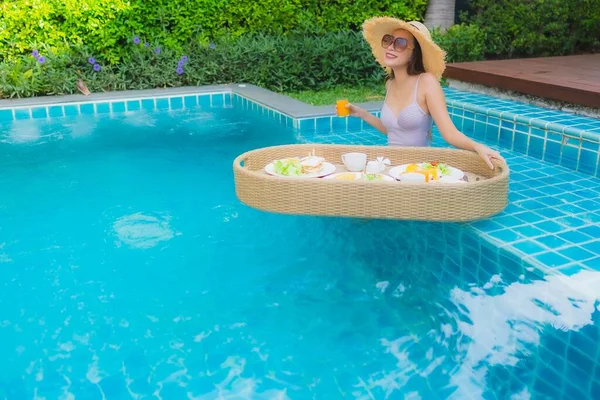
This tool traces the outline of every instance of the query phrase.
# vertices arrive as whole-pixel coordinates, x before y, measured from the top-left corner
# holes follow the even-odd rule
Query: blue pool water
[[[0,132],[0,355],[0,398],[165,399],[346,399],[457,399],[600,398],[600,322],[598,273],[583,271],[568,282],[558,276],[546,276],[484,244],[460,226],[270,215],[240,205],[233,192],[232,159],[246,149],[300,141],[295,130],[233,108],[77,116],[15,122]]]

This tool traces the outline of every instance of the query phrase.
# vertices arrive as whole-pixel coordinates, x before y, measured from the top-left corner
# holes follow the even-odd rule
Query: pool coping
[[[231,84],[183,87],[159,89],[134,90],[93,93],[87,96],[79,94],[36,97],[16,99],[6,99],[0,100],[0,110],[71,104],[75,103],[79,104],[112,101],[122,101],[149,98],[159,98],[227,92],[238,94],[248,99],[296,119],[326,116],[331,116],[334,112],[332,106],[314,106],[293,98],[250,84]],[[377,111],[382,107],[383,101],[356,103],[369,111]]]

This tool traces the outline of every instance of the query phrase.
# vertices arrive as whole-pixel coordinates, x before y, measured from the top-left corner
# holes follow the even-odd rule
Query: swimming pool
[[[1,127],[0,155],[2,198],[0,202],[0,310],[0,395],[9,398],[188,398],[201,399],[228,398],[562,398],[600,398],[599,272],[580,269],[570,277],[543,272],[459,225],[280,216],[248,209],[234,198],[231,163],[236,155],[252,148],[301,141],[381,141],[373,131],[360,129],[306,132],[267,113],[238,108],[230,96],[218,94],[196,99],[186,107],[156,107],[163,99],[112,110],[61,107],[60,117],[51,106],[44,118],[25,118],[24,114]]]

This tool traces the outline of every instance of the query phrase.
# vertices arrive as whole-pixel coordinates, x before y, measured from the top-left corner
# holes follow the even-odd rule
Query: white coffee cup
[[[365,167],[367,160],[367,155],[363,153],[347,153],[342,155],[342,160],[345,166],[349,171],[354,172],[358,172],[362,171]]]

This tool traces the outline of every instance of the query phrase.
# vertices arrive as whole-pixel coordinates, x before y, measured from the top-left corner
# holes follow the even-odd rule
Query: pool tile
[[[581,232],[592,237],[592,238],[596,239],[600,238],[600,226],[594,225],[590,226],[584,227],[578,229],[578,232]]]
[[[537,255],[533,256],[533,258],[549,267],[556,267],[568,264],[571,260],[557,253],[551,252],[547,252]]]
[[[11,109],[0,109],[0,122],[5,122],[14,120],[13,119],[13,110]]]
[[[319,117],[321,118],[316,118],[316,130],[320,132],[323,131],[329,131],[331,130],[332,118],[330,117]]]
[[[183,99],[184,104],[186,108],[191,108],[197,106],[198,102],[198,100],[197,96],[193,95],[195,96],[185,96]]]
[[[530,138],[528,150],[527,154],[530,156],[540,159],[544,158],[543,157],[544,151],[544,146],[545,144],[543,139],[538,138],[531,136]]]
[[[497,231],[489,232],[488,235],[503,242],[507,243],[516,241],[523,237],[523,236],[514,230],[508,229],[504,229]]]
[[[534,212],[526,211],[528,212],[517,213],[519,214],[514,214],[514,216],[528,223],[534,223],[542,221],[546,218],[543,216]]]
[[[545,144],[544,161],[557,164],[559,162],[561,153],[561,143],[547,140]]]
[[[63,107],[61,106],[53,106],[49,107],[49,116],[52,117],[62,117],[64,116]]]
[[[121,112],[125,112],[126,109],[125,104],[124,102],[112,102],[111,105],[112,112],[120,113]]]
[[[141,102],[141,108],[145,110],[150,111],[154,110],[155,106],[155,100],[153,99],[143,99]]]
[[[211,95],[206,94],[208,95],[202,95],[198,96],[198,102],[199,106],[203,109],[209,109],[211,106]],[[254,105],[254,103],[246,102],[249,108],[251,104]]]
[[[568,231],[557,234],[557,237],[570,242],[577,244],[587,242],[593,239],[592,237],[587,235],[583,230],[587,228],[579,228],[576,230]]]
[[[549,235],[545,236],[539,237],[533,240],[551,249],[561,247],[568,243],[567,241],[560,238],[554,235]]]
[[[581,248],[582,247],[587,250],[598,256],[600,256],[600,239],[596,238],[595,240],[587,243],[581,244]]]
[[[574,261],[583,261],[589,259],[594,258],[594,254],[581,247],[577,246],[572,246],[556,251],[561,255],[570,259]]]
[[[545,232],[531,225],[522,225],[524,226],[516,227],[512,228],[512,230],[525,237],[530,237],[528,238],[539,236],[544,234]]]
[[[65,116],[75,116],[79,115],[79,110],[78,106],[72,105],[65,105],[64,108],[64,112]]]
[[[513,244],[512,246],[518,250],[528,255],[530,255],[542,252],[548,251],[549,250],[542,246],[541,245],[529,240]]]
[[[563,226],[555,222],[551,221],[546,221],[535,224],[534,226],[548,233],[557,233],[564,230]]]
[[[96,113],[99,114],[106,114],[110,113],[110,104],[106,102],[102,103],[98,103],[94,106],[96,106]]]
[[[223,107],[224,103],[224,99],[223,94],[212,94],[211,97],[211,107],[218,108],[219,108]]]
[[[577,167],[579,156],[579,148],[566,145],[562,149],[562,153],[561,160],[560,164],[570,169],[577,169]]]
[[[126,104],[127,111],[136,111],[141,109],[141,102],[138,100],[130,100],[132,101],[127,101]]]

